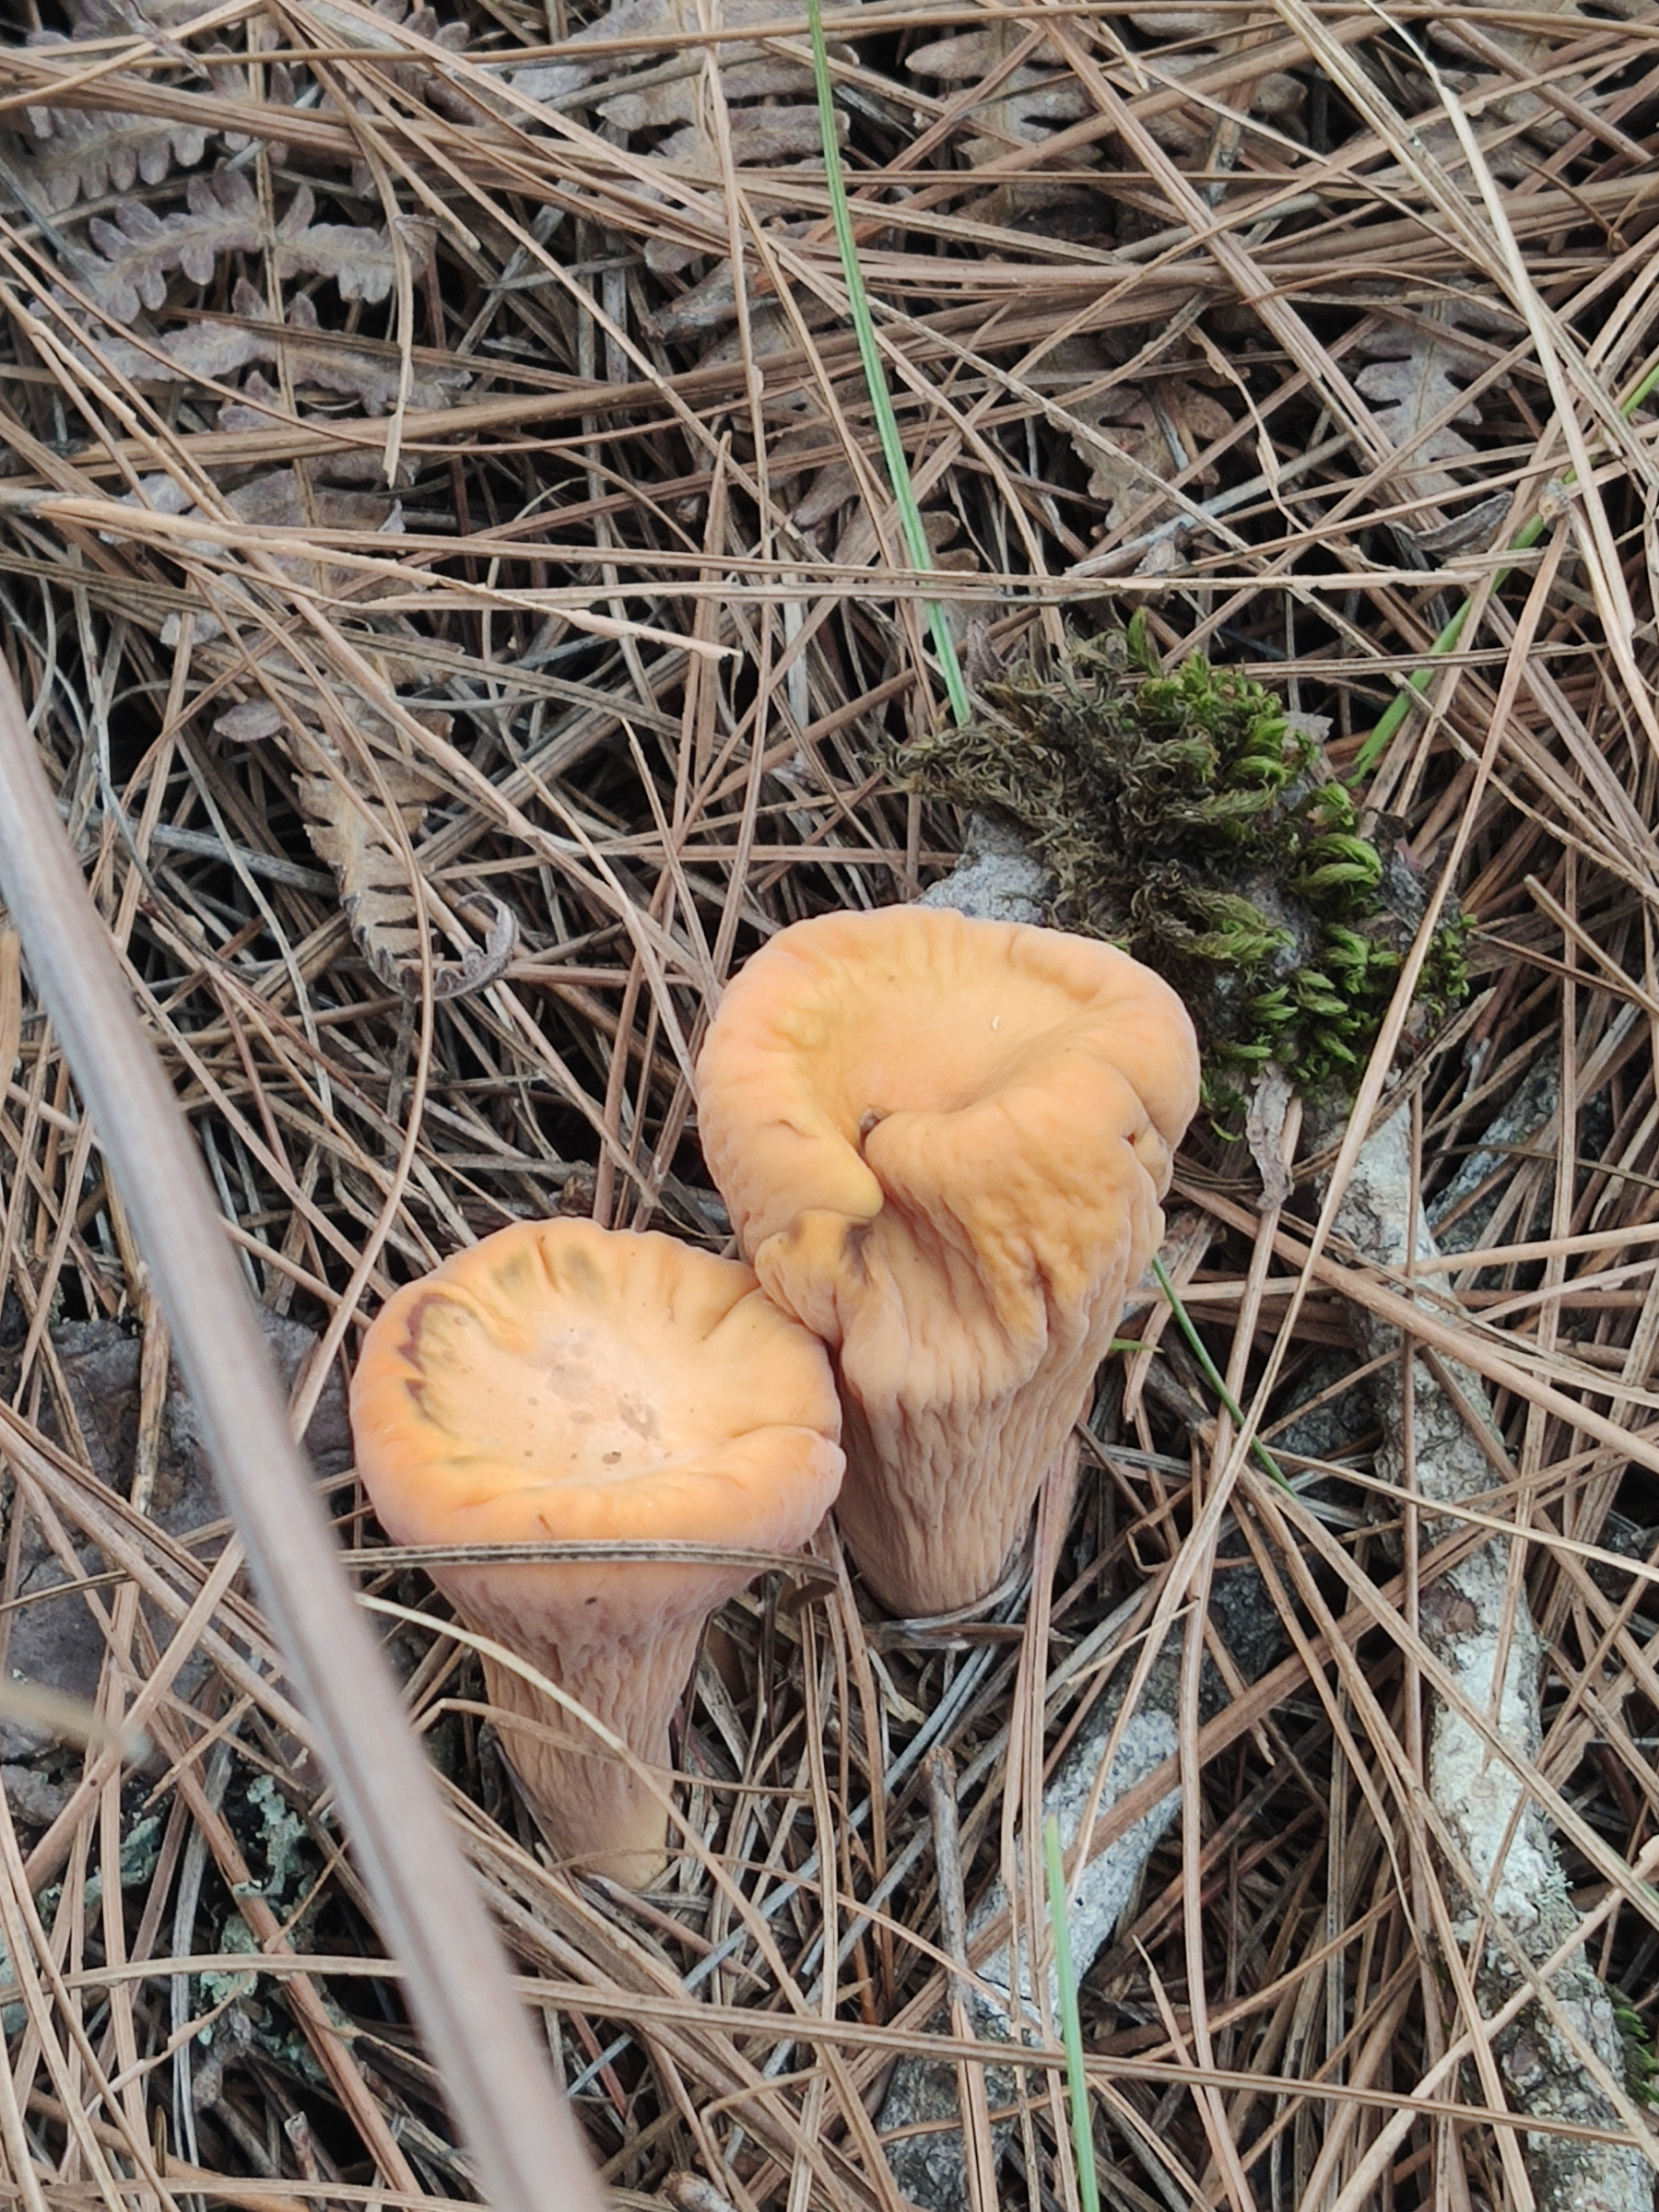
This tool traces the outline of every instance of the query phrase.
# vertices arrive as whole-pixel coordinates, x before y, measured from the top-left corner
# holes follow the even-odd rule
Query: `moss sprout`
[[[1653,2031],[1631,1998],[1618,1986],[1609,1983],[1607,1989],[1624,2053],[1626,2087],[1634,2102],[1651,2111],[1659,2103],[1659,2071]]]
[[[1192,1007],[1204,1043],[1211,1112],[1235,1107],[1250,1077],[1277,1060],[1304,1090],[1349,1086],[1365,1062],[1424,906],[1414,875],[1388,824],[1364,834],[1349,790],[1328,775],[1320,746],[1260,683],[1194,654],[1167,674],[1137,614],[1125,630],[1077,645],[1052,682],[1020,667],[984,689],[992,712],[963,729],[941,730],[900,747],[894,767],[908,788],[1014,820],[1056,879],[1055,920],[1118,943],[1168,978]],[[1431,1021],[1465,990],[1462,922],[1453,916],[1438,933],[1418,996]]]

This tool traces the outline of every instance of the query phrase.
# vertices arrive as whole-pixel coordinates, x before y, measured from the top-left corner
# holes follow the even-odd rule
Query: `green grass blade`
[[[832,90],[819,0],[806,0],[816,88],[833,225],[848,292],[850,311],[879,439],[911,566],[924,575],[932,571],[933,563],[879,351],[858,254],[840,155]],[[924,602],[950,706],[959,724],[971,720],[971,710],[955,647],[942,606],[935,599]]]
[[[1057,1821],[1051,1814],[1044,1822],[1043,1841],[1048,1902],[1068,2083],[1068,2094],[1082,2212],[1099,2212],[1100,2204],[1092,2129],[1091,2108],[1086,2078],[1077,1983],[1071,1954],[1064,1870]]]
[[[1466,599],[1429,647],[1429,664],[1416,671],[1386,708],[1358,755],[1347,780],[1356,782],[1371,772],[1408,712],[1413,694],[1422,695],[1432,681],[1437,664],[1456,648],[1471,607]],[[1618,409],[1627,422],[1659,385],[1658,363],[1646,371]],[[1531,549],[1544,535],[1550,519],[1541,514],[1528,521],[1504,548],[1515,555]],[[1506,568],[1498,571],[1491,585],[1494,593],[1502,589],[1513,571]],[[1570,491],[1577,482],[1576,472],[1570,470],[1560,482]]]
[[[1152,1264],[1153,1275],[1171,1307],[1177,1325],[1220,1403],[1241,1430],[1246,1425],[1246,1417],[1230,1392],[1189,1315],[1160,1258],[1155,1255]],[[1291,1486],[1265,1445],[1253,1437],[1251,1450],[1263,1470],[1288,1489]]]

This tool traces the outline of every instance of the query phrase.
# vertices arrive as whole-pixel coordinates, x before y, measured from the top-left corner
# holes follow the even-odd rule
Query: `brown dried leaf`
[[[256,477],[228,495],[228,503],[241,519],[260,526],[297,528],[313,525],[336,530],[394,535],[402,531],[401,508],[389,495],[306,485],[296,467],[288,466]]]
[[[237,704],[215,717],[214,732],[236,743],[255,743],[299,730],[303,734],[294,741],[297,757],[302,757],[310,745],[357,787],[358,782],[341,763],[337,748],[322,732],[324,718],[322,702],[285,654],[265,653],[261,665],[279,687],[288,712],[263,697]],[[424,766],[408,755],[408,735],[359,698],[351,700],[350,723],[360,734],[372,737],[380,749],[379,766],[388,795],[411,834],[418,828],[427,808],[441,795],[441,787]],[[439,709],[406,702],[405,711],[422,728],[439,739],[448,739],[454,717]],[[322,773],[313,760],[301,773]],[[406,681],[415,673],[406,667],[401,672]]]
[[[729,110],[728,124],[733,159],[736,166],[763,166],[822,173],[821,127],[816,108],[767,106]],[[682,179],[717,178],[721,173],[720,153],[701,122],[685,124],[654,149],[653,161]],[[645,265],[657,275],[677,273],[700,257],[692,249],[666,237],[651,237],[644,247]],[[727,228],[724,195],[717,191],[701,196],[711,234],[724,237]],[[837,113],[837,135],[843,144],[847,135],[846,118]]]
[[[347,490],[320,481],[295,465],[261,475],[223,495],[225,505],[241,520],[256,526],[351,531],[371,538],[402,533],[402,505],[384,491]],[[263,555],[269,567],[304,591],[331,600],[349,596],[362,606],[392,587],[381,579],[365,580],[361,568],[308,554],[266,547]],[[188,518],[203,512],[171,477],[159,474],[142,480],[138,492],[124,495],[121,504]],[[204,611],[194,617],[194,641],[203,644],[221,635],[221,624]],[[216,540],[204,539],[187,547],[205,559],[220,558],[223,549]],[[171,616],[159,632],[164,644],[177,641],[178,616]]]
[[[292,465],[254,477],[224,495],[226,504],[242,520],[260,526],[295,528],[319,526],[333,529],[396,534],[401,529],[401,510],[386,493],[364,493],[308,485]],[[142,479],[138,492],[123,495],[121,504],[169,514],[189,516],[202,512],[188,491],[169,475],[157,475]]]
[[[1038,143],[1057,128],[1088,112],[1088,98],[1069,70],[1045,41],[1035,49],[1033,56],[1001,76],[993,94],[971,111],[979,133],[964,141],[963,150],[971,165],[978,166],[1008,151],[1011,143]],[[910,53],[905,65],[912,74],[957,87],[991,79],[1027,41],[1029,29],[1022,23],[1000,21],[991,27],[936,41]]]
[[[815,165],[821,171],[821,127],[817,108],[768,106],[759,108],[733,110],[729,118],[733,159],[737,165]],[[658,147],[653,159],[685,175],[716,178],[722,173],[717,148],[699,122],[687,122]],[[837,115],[838,133],[845,140],[846,118]]]
[[[1511,26],[1496,0],[1471,0],[1470,27],[1484,35],[1478,41],[1466,37],[1451,11],[1435,25],[1437,38],[1447,48],[1476,62],[1477,71],[1447,73],[1461,100],[1480,114],[1488,130],[1492,122],[1523,131],[1538,145],[1559,146],[1575,129],[1570,119],[1539,94],[1525,90],[1498,91],[1502,79],[1492,72],[1491,47],[1499,47],[1512,59],[1512,77],[1520,82],[1548,71],[1559,41],[1545,31]],[[1434,150],[1454,170],[1464,167],[1464,152],[1448,127],[1430,126]],[[1499,170],[1505,174],[1525,174],[1531,159],[1504,149],[1499,153]],[[1594,94],[1580,77],[1557,78],[1561,89],[1596,105]],[[1544,0],[1538,13],[1577,14],[1570,0]],[[1479,17],[1488,11],[1498,19],[1483,23]]]
[[[972,573],[979,570],[978,555],[971,548],[953,545],[961,529],[957,514],[947,509],[928,508],[921,514],[924,535],[930,550],[933,567],[940,572]],[[874,559],[879,547],[875,520],[861,500],[849,514],[831,558],[839,565],[859,566]]]
[[[1229,109],[1279,124],[1299,115],[1306,100],[1306,87],[1296,77],[1281,71],[1271,71],[1228,94]],[[1147,124],[1151,135],[1168,150],[1182,158],[1201,161],[1209,153],[1221,120],[1213,109],[1194,103],[1191,107],[1162,111]],[[1215,49],[1159,55],[1158,65],[1161,75],[1179,79],[1195,76],[1215,66],[1222,55]]]
[[[266,700],[254,700],[241,702],[218,715],[212,725],[216,733],[231,744],[246,745],[263,742],[281,734],[287,726],[286,719],[280,711]]]
[[[835,517],[847,503],[859,496],[861,486],[850,462],[843,459],[831,462],[816,472],[808,488],[792,510],[791,518],[796,527],[810,534]],[[810,434],[820,443],[825,433],[822,425]]]
[[[666,340],[689,338],[727,328],[735,313],[735,288],[729,264],[723,261],[689,289],[660,308],[648,323],[649,335]],[[764,301],[754,313],[754,358],[761,358],[765,352],[792,352],[798,342],[790,323]],[[802,301],[802,316],[809,329],[821,329],[841,321],[835,311],[810,295]],[[734,335],[711,347],[701,357],[704,365],[721,365],[741,359],[741,342]],[[781,237],[801,237],[811,227],[805,221],[776,226]]]
[[[379,491],[387,484],[383,447],[366,447],[336,450],[318,458],[295,464],[306,482],[313,486],[365,484]],[[287,418],[282,395],[256,370],[251,372],[243,385],[244,401],[226,402],[219,409],[218,429],[227,432],[263,430]],[[400,460],[397,465],[396,488],[406,488],[415,479],[407,464]]]
[[[1106,503],[1105,528],[1112,533],[1134,518],[1140,530],[1155,529],[1179,512],[1175,502],[1159,496],[1156,487],[1185,470],[1232,427],[1232,417],[1214,394],[1184,374],[1171,373],[1062,401],[1063,413],[1077,426],[1070,434],[1075,453],[1089,467],[1088,495]],[[1064,343],[1050,355],[1051,368],[1087,378],[1109,373],[1109,364],[1093,339],[1080,338]],[[1216,482],[1215,469],[1205,467],[1189,478],[1189,489],[1205,489]]]

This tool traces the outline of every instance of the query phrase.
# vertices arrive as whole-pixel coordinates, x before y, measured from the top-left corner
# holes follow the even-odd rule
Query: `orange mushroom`
[[[699,1119],[704,1152],[749,1262],[771,1296],[835,1351],[846,1418],[848,1469],[837,1512],[848,1546],[881,1601],[905,1616],[945,1612],[976,1602],[996,1584],[1040,1487],[1081,1411],[1130,1289],[1158,1247],[1173,1152],[1197,1103],[1199,1069],[1194,1027],[1175,994],[1152,972],[1112,947],[1062,933],[912,906],[813,919],[784,929],[753,958],[723,998],[698,1064]]]
[[[382,1524],[397,1544],[440,1547],[638,1541],[782,1551],[802,1547],[832,1504],[841,1478],[840,1409],[824,1347],[764,1296],[748,1269],[658,1234],[611,1232],[579,1219],[512,1225],[394,1294],[365,1336],[350,1404],[359,1469]],[[752,1563],[698,1564],[645,1559],[602,1563],[431,1563],[432,1578],[465,1623],[512,1651],[580,1702],[645,1762],[666,1766],[669,1732],[708,1615],[754,1578]],[[539,1827],[560,1859],[641,1887],[664,1868],[667,1818],[660,1797],[582,1725],[509,1667],[486,1655],[483,1669],[505,1747]]]

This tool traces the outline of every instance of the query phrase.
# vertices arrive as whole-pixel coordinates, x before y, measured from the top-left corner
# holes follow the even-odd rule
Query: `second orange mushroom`
[[[1157,1250],[1174,1151],[1198,1102],[1199,1062],[1194,1026],[1173,990],[1112,947],[1055,931],[912,906],[816,918],[781,931],[728,987],[698,1064],[699,1119],[704,1153],[749,1262],[771,1296],[834,1351],[846,1416],[849,1466],[837,1513],[850,1548],[878,1597],[900,1615],[935,1615],[976,1603],[994,1586],[1026,1524],[1038,1488],[1081,1414],[1131,1288]]]

